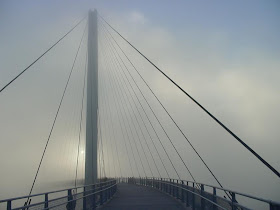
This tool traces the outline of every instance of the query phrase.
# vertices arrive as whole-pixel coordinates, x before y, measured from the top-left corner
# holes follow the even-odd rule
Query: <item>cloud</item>
[[[128,20],[133,23],[139,24],[143,24],[147,23],[148,20],[147,19],[142,13],[135,11],[134,11],[130,13],[128,17]]]

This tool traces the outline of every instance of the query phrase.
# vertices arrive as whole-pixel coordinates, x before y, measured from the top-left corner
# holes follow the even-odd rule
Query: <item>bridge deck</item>
[[[104,205],[101,209],[108,210],[132,210],[130,209],[139,210],[152,210],[156,209],[167,210],[179,210],[186,209],[184,206],[173,198],[161,192],[156,190],[149,187],[140,186],[131,184],[122,183],[118,184],[118,188],[117,192],[111,201]]]

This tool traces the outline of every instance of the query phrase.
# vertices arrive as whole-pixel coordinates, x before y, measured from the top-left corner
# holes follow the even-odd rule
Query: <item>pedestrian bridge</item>
[[[113,198],[100,209],[109,210],[129,210],[133,209],[138,210],[144,210],[142,209],[149,210],[159,209],[166,210],[178,210],[185,209],[184,204],[173,198],[167,194],[161,192],[151,187],[147,187],[140,185],[131,184],[125,183],[118,184],[117,191]]]
[[[239,145],[260,163],[274,176],[280,178],[280,173],[247,144],[220,121],[180,86],[128,41],[96,12],[89,12],[89,21],[85,24],[80,41],[63,90],[51,126],[38,162],[38,167],[30,185],[29,195],[0,200],[0,209],[14,210],[49,209],[85,210],[90,209],[113,209],[120,210],[141,209],[145,210],[160,209],[172,210],[181,209],[252,209],[250,204],[255,203],[252,208],[280,210],[280,203],[224,188],[220,179],[214,172],[203,156],[187,136],[185,132],[147,82],[129,56],[123,49],[116,36],[139,55],[169,82],[208,116]],[[79,109],[75,116],[78,121],[73,128],[61,133],[67,134],[65,144],[60,145],[63,150],[73,137],[72,146],[76,152],[67,154],[66,160],[73,157],[75,164],[72,176],[76,183],[65,189],[44,192],[39,188],[34,195],[34,188],[38,183],[38,177],[42,176],[41,169],[47,155],[57,161],[53,156],[57,152],[47,153],[53,141],[53,132],[67,96],[69,84],[74,83],[71,78],[81,48],[86,52],[79,63],[84,63],[82,75],[77,78],[82,79],[82,88],[75,92],[74,102]],[[198,182],[193,172],[194,168],[190,167],[187,162],[186,151],[179,147],[187,145],[217,186]],[[3,92],[7,95],[11,85],[41,59],[85,20],[84,18],[33,62],[0,90],[0,98]],[[88,37],[87,48],[82,48],[85,32],[88,27]],[[85,185],[77,186],[79,175]],[[84,129],[85,141],[83,146],[81,133]],[[156,109],[160,109],[164,115],[164,118],[157,113]],[[78,132],[74,135],[68,135],[73,130]],[[79,173],[82,164],[83,168],[84,173]],[[67,116],[72,115],[71,111],[67,110]],[[165,124],[163,118],[170,120]],[[188,181],[181,177],[189,177]],[[214,154],[218,151],[210,151]],[[179,138],[180,142],[175,143]],[[99,67],[103,71],[98,71]],[[176,136],[171,137],[176,132]]]
[[[168,210],[193,209],[245,209],[251,209],[244,204],[238,203],[236,199],[236,195],[240,199],[249,201],[248,199],[262,203],[261,206],[266,209],[275,210],[280,210],[280,203],[275,202],[218,187],[187,181],[170,179],[154,178],[131,178],[120,178],[108,180],[100,180],[100,182],[94,185],[77,187],[49,192],[14,198],[4,200],[0,200],[0,204],[5,204],[7,210],[13,210],[42,209],[46,210],[50,209],[85,210],[89,209],[120,210],[127,210],[131,209],[140,210],[151,210],[164,209]],[[221,192],[225,192],[230,194],[232,199],[228,199],[220,196]],[[28,204],[24,201],[28,199]]]

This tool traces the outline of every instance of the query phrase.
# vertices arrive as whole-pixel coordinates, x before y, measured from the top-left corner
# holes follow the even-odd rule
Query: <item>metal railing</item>
[[[216,210],[221,209],[230,209],[234,210],[241,209],[251,209],[241,204],[236,201],[236,195],[240,196],[264,203],[271,210],[280,210],[280,203],[265,199],[214,186],[195,182],[182,180],[161,178],[139,178],[130,177],[126,178],[122,178],[112,179],[94,184],[59,190],[43,193],[35,194],[28,196],[24,196],[0,200],[0,205],[4,204],[7,210],[25,210],[42,209],[46,210],[53,209],[84,209],[82,210],[93,209],[107,202],[113,196],[117,189],[117,184],[122,182],[127,183],[141,185],[154,188],[168,194],[182,202],[188,207],[192,207],[192,209],[212,209]],[[231,196],[230,200],[218,195],[218,191],[223,192],[228,192]],[[29,202],[24,204],[28,200]]]
[[[87,185],[59,190],[43,193],[35,194],[28,196],[24,196],[0,200],[0,204],[6,205],[6,210],[25,210],[42,209],[46,210],[53,209],[65,209],[69,210],[80,209],[86,210],[87,209],[93,209],[107,202],[115,193],[117,189],[117,179],[112,179],[110,180],[101,182],[91,185]],[[28,200],[28,202],[25,201]]]
[[[261,198],[238,192],[227,189],[205,184],[191,181],[179,180],[175,179],[157,178],[136,178],[130,177],[128,178],[118,178],[118,181],[127,183],[140,185],[152,187],[164,192],[179,200],[183,203],[188,207],[192,207],[192,209],[212,209],[216,210],[221,209],[230,209],[235,210],[240,209],[245,210],[250,208],[240,204],[236,200],[237,195],[242,197],[251,199],[262,202],[266,205],[267,209],[274,210],[280,210],[280,203],[273,201]],[[218,191],[227,192],[231,195],[231,199],[227,199],[217,195]],[[207,192],[205,189],[206,187],[209,188]]]

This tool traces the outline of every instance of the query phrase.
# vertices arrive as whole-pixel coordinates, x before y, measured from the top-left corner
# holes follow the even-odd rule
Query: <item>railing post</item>
[[[96,205],[96,201],[95,196],[96,198],[95,194],[93,194],[92,197],[93,209],[95,209]],[[93,185],[92,187],[93,191],[92,189],[93,192],[92,193],[95,193],[95,185]]]
[[[158,180],[156,177],[155,182],[155,186],[158,190],[159,189]]]
[[[156,179],[156,188],[159,189],[159,182],[157,178]]]
[[[165,192],[168,193],[168,179],[166,179],[164,180]]]
[[[236,210],[236,206],[234,204],[236,201],[235,197],[235,193],[232,192],[231,194],[232,196],[232,210]]]
[[[109,189],[108,187],[109,194],[109,198],[113,197],[112,196],[111,186],[110,188],[111,184],[111,182],[109,182],[109,187],[108,185]]]
[[[205,202],[204,198],[201,197],[201,209],[204,210],[205,208]],[[204,196],[204,186],[205,185],[201,184],[201,196]]]
[[[184,202],[184,192],[185,194],[184,185],[184,181],[181,181],[181,188],[182,186],[181,193],[181,201]]]
[[[48,209],[48,193],[45,194],[45,199],[44,208],[47,209]]]
[[[108,189],[107,188],[108,193],[108,197],[110,200],[111,196],[110,185]]]
[[[83,190],[83,197],[84,195],[83,200],[83,210],[86,210],[86,196],[85,198],[86,194],[86,187],[84,187]]]
[[[110,185],[108,190],[109,190],[110,199],[112,196],[112,189]]]
[[[163,189],[163,185],[162,178],[160,178],[160,188],[161,192]]]
[[[217,203],[216,198],[216,189],[217,188],[213,187],[213,196],[212,201],[215,203]],[[212,207],[213,205],[213,210],[214,210],[218,209],[215,207],[217,206],[213,204]]]
[[[192,209],[195,209],[195,195],[196,194],[192,193],[192,206],[193,204]],[[195,185],[193,182],[193,192],[195,192]]]
[[[12,207],[11,202],[13,201],[10,200],[8,201],[7,202],[7,210],[11,210],[11,205]]]
[[[110,188],[112,197],[113,197],[114,193],[114,188],[113,187],[114,181],[112,181],[111,186]]]
[[[157,189],[161,190],[159,189],[161,189],[160,183],[160,179],[158,178],[156,179],[156,183]]]
[[[172,187],[173,187],[172,191],[173,193],[173,197],[175,197],[175,189],[174,184],[175,186],[175,180],[173,178],[173,183]]]
[[[68,189],[68,203],[66,205],[70,207],[71,210],[73,203],[73,197],[71,189]]]
[[[107,194],[107,190],[104,190],[105,203],[106,201],[107,203],[107,198],[108,198]],[[106,189],[106,184],[105,187]]]
[[[177,186],[176,189],[176,196],[178,200],[179,198],[179,189],[178,180],[175,182],[177,182],[176,185]]]
[[[188,184],[189,183],[187,180],[187,182],[186,189],[187,187],[186,196],[186,205],[188,208],[189,204],[189,193],[188,189],[189,191]]]
[[[171,186],[172,182],[170,178],[169,191],[170,196],[171,194]]]
[[[100,205],[103,205],[103,189],[102,185],[103,185],[101,182],[100,187]]]
[[[270,203],[270,210],[279,210],[280,209],[280,205],[275,205],[277,204]]]
[[[155,186],[158,190],[159,189],[158,180],[159,179],[155,178]]]

